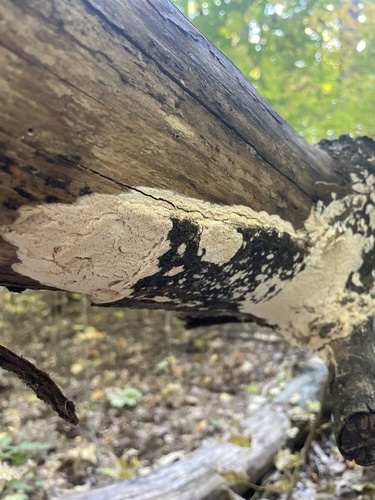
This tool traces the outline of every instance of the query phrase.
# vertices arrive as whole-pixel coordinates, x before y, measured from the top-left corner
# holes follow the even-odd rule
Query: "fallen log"
[[[173,5],[164,0],[78,0],[72,3],[61,0],[4,0],[0,6],[1,25],[0,46],[2,123],[0,133],[0,284],[17,291],[26,288],[53,288],[89,294],[95,304],[174,309],[197,316],[225,316],[271,324],[294,345],[315,351],[336,367],[344,359],[341,346],[351,350],[350,337],[363,330],[372,335],[367,326],[375,314],[374,259],[375,210],[374,205],[374,169],[375,145],[371,139],[344,137],[312,147],[273,111],[238,71]],[[365,401],[369,393],[365,385],[367,362],[358,368],[356,385],[332,386],[345,399],[353,389]],[[366,465],[373,455],[373,443],[356,423],[356,429],[365,445]],[[365,416],[372,419],[372,409],[364,410]]]
[[[226,442],[212,443],[197,449],[185,458],[156,470],[146,475],[127,481],[120,481],[106,487],[96,489],[67,497],[71,500],[133,500],[137,499],[148,500],[197,500],[201,499],[214,500],[229,498],[228,489],[238,494],[244,493],[248,488],[245,484],[227,480],[220,473],[234,473],[244,478],[250,483],[256,484],[263,475],[272,468],[275,455],[288,441],[288,432],[293,425],[288,413],[288,404],[292,397],[298,400],[298,405],[304,408],[307,401],[319,400],[327,373],[325,365],[317,358],[312,358],[306,364],[301,374],[290,381],[286,387],[273,402],[267,402],[242,422],[242,433],[251,435],[252,440],[250,447],[242,447]]]
[[[1,166],[0,198],[2,205],[0,225],[14,222],[21,207],[45,206],[54,221],[58,203],[70,204],[72,210],[62,215],[74,225],[91,228],[105,213],[109,215],[95,241],[96,253],[106,254],[106,268],[116,255],[109,255],[115,233],[121,233],[128,239],[128,252],[134,256],[128,274],[138,276],[141,268],[154,267],[162,243],[176,222],[178,233],[193,232],[186,215],[195,213],[208,222],[208,228],[193,219],[199,230],[205,229],[204,246],[209,262],[226,260],[239,245],[238,228],[250,226],[262,229],[263,219],[256,213],[261,211],[280,216],[296,227],[302,227],[315,199],[315,182],[344,182],[332,169],[332,159],[326,152],[305,142],[261,97],[238,70],[169,2],[164,0],[101,1],[81,0],[72,4],[61,0],[23,1],[5,0],[0,7],[3,26],[0,37],[2,127],[0,132]],[[14,265],[20,258],[20,249],[8,236],[0,245],[0,283],[13,287],[69,289],[84,292],[85,287],[94,293],[93,284],[84,287],[82,271],[70,266],[79,276],[63,284],[55,270],[37,269],[42,256],[34,252],[27,270]],[[107,271],[109,280],[99,285],[108,295],[93,297],[97,302],[111,302],[122,297],[112,287],[117,278]],[[54,240],[54,257],[60,267],[58,254],[66,253],[66,233],[60,226],[60,245]],[[79,247],[79,232],[69,230],[72,245]],[[38,222],[39,230],[61,222],[48,222],[42,217]],[[117,211],[128,214],[129,225],[122,226]],[[90,256],[76,255],[75,260],[89,265]],[[220,250],[212,257],[212,241],[219,242]],[[291,228],[281,223],[280,231],[287,234]],[[39,232],[39,241],[50,237]],[[221,248],[226,242],[230,246],[225,253]],[[272,227],[278,220],[269,218]],[[241,207],[224,209],[223,205]],[[146,230],[150,239],[142,236]],[[230,226],[222,225],[225,218]]]

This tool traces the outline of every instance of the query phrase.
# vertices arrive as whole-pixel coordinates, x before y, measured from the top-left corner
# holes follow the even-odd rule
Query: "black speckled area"
[[[136,283],[130,296],[110,305],[130,306],[136,301],[139,307],[141,302],[149,307],[154,303],[155,307],[170,308],[186,311],[196,310],[237,311],[243,300],[251,294],[255,303],[272,297],[277,291],[283,281],[290,279],[302,269],[305,252],[301,244],[286,233],[282,233],[270,228],[264,229],[257,227],[239,228],[238,232],[242,234],[243,242],[241,246],[232,258],[221,265],[206,261],[204,253],[200,253],[201,226],[187,219],[172,219],[173,226],[169,233],[170,249],[159,258],[159,271],[151,276],[145,277]],[[155,297],[163,297],[163,302],[155,302]],[[257,288],[263,284],[261,293]]]

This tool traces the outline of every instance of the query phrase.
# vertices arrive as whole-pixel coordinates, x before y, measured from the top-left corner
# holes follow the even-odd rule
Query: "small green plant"
[[[22,442],[19,444],[13,444],[14,438],[6,432],[0,434],[0,491],[3,495],[4,500],[26,500],[28,497],[27,493],[33,492],[43,485],[43,481],[38,480],[32,466],[25,469],[22,467],[27,461],[29,453],[35,451],[47,450],[51,447],[49,443],[33,442]]]
[[[134,407],[140,402],[143,397],[142,393],[138,389],[134,388],[122,388],[124,389],[114,387],[106,391],[106,395],[107,399],[111,405],[116,408],[130,407]]]
[[[13,444],[13,437],[6,433],[0,433],[0,460],[8,462],[11,466],[18,466],[22,465],[26,462],[27,458],[29,452],[34,451],[48,450],[51,446],[47,443],[33,442],[22,442],[18,445]]]
[[[98,469],[102,474],[106,475],[115,479],[119,479],[128,480],[134,478],[137,474],[140,467],[139,456],[138,450],[133,449],[129,449],[123,456],[119,458],[112,454],[112,462],[110,467],[103,467]]]

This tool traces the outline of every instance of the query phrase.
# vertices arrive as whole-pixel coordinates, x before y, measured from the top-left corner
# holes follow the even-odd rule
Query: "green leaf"
[[[221,476],[224,479],[229,482],[231,482],[241,484],[250,487],[254,487],[253,483],[249,482],[249,480],[246,474],[238,471],[232,470],[223,470],[217,469],[215,472]]]
[[[375,484],[371,482],[365,482],[361,484],[354,484],[352,485],[352,489],[358,492],[363,493],[370,493],[374,491],[375,491]]]
[[[5,496],[3,499],[4,500],[28,500],[28,495],[27,495],[23,493],[13,493],[15,494],[10,494]]]
[[[15,479],[15,480],[6,481],[6,484],[7,488],[11,488],[25,490],[23,491],[31,492],[35,490],[35,487],[32,485],[30,485],[25,482],[24,481]]]
[[[246,435],[236,432],[232,432],[227,440],[227,442],[228,442],[240,447],[245,447],[249,448],[250,447],[252,442],[252,438],[251,435]]]
[[[22,465],[26,462],[27,458],[27,457],[26,453],[19,451],[21,452],[17,452],[15,449],[14,452],[11,453],[9,458],[8,459],[10,462],[12,466],[18,466]]]
[[[134,407],[140,402],[143,397],[142,393],[138,389],[134,388],[126,388],[122,389],[118,388],[113,388],[106,391],[106,395],[107,399],[111,405],[116,408],[129,407]]]
[[[25,451],[32,451],[47,450],[51,448],[51,444],[44,442],[22,442],[16,447],[18,450]]]
[[[6,434],[0,438],[0,446],[1,448],[5,448],[9,446],[12,443],[13,439],[10,435]]]
[[[320,414],[319,413],[321,409],[321,405],[320,401],[315,401],[307,400],[306,403],[307,409],[311,412],[316,414]]]

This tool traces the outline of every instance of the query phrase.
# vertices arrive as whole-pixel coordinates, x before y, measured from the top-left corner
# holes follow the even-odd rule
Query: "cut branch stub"
[[[331,367],[333,372],[331,386],[334,408],[335,435],[338,448],[344,457],[349,460],[353,460],[360,465],[367,466],[375,464],[375,375],[374,371],[375,357],[373,321],[371,320],[355,330],[351,336],[339,342],[334,346],[336,354],[335,365]]]

